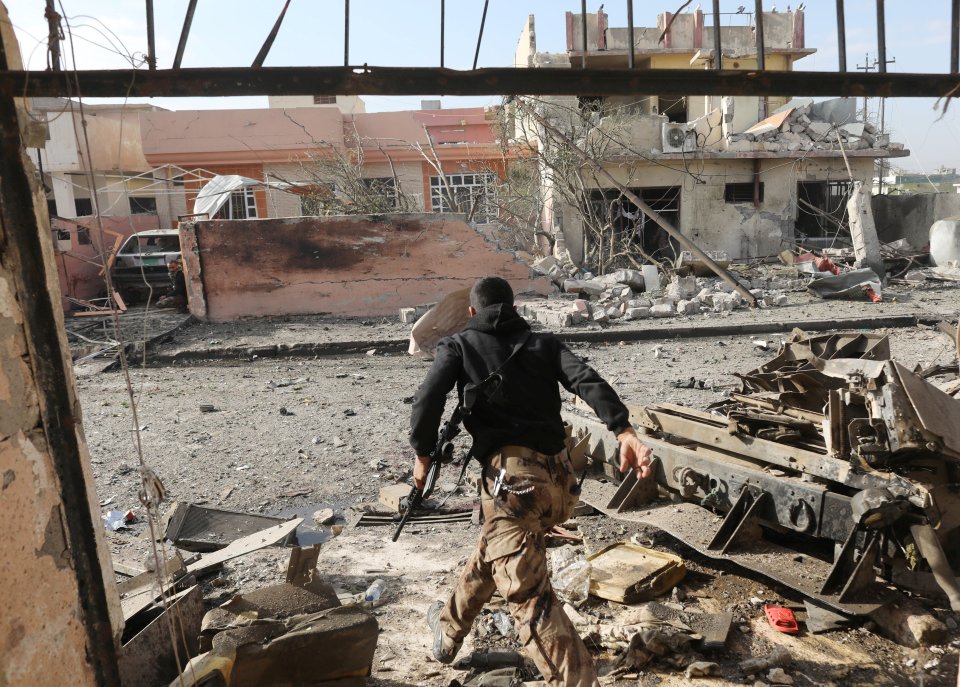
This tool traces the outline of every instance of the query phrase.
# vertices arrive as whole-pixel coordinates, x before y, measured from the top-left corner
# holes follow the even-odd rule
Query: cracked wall
[[[550,293],[551,285],[544,279],[531,277],[529,268],[511,252],[502,250],[483,233],[456,215],[422,214],[406,214],[207,221],[180,224],[191,314],[203,320],[224,321],[253,316],[328,313],[351,315],[396,315],[398,308],[437,301],[450,292],[472,285],[481,276],[498,275],[510,280],[516,292]]]

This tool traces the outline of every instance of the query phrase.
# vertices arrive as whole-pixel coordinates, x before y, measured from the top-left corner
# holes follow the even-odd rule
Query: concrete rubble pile
[[[904,144],[889,141],[889,135],[880,133],[876,127],[868,122],[857,122],[855,105],[852,99],[847,99],[815,104],[806,104],[786,109],[769,117],[742,133],[728,134],[726,138],[726,150],[739,152],[764,151],[768,152],[830,150],[828,151],[877,149],[902,150]],[[830,107],[830,103],[836,103],[836,107]]]
[[[572,264],[564,265],[555,258],[546,256],[534,264],[535,270],[550,277],[561,290],[560,298],[518,302],[518,309],[522,315],[554,329],[589,323],[605,325],[615,320],[633,320],[651,318],[667,318],[727,313],[748,307],[746,303],[727,283],[713,277],[681,276],[675,275],[668,279],[653,265],[644,265],[642,270],[622,269],[598,277],[580,271]],[[806,288],[807,281],[795,270],[786,278],[760,276],[753,280],[741,277],[737,280],[759,299],[762,306],[771,307],[786,305],[788,300],[785,292]]]
[[[960,402],[928,379],[942,370],[912,371],[892,359],[886,336],[846,333],[809,337],[798,330],[785,342],[776,358],[755,370],[739,375],[744,388],[706,411],[664,403],[634,409],[633,419],[648,432],[645,441],[654,451],[653,485],[632,476],[615,488],[587,481],[583,499],[604,512],[663,529],[708,556],[722,557],[792,587],[819,604],[849,615],[870,616],[887,634],[907,645],[922,645],[943,637],[945,626],[924,612],[903,611],[906,599],[889,585],[938,598],[955,610],[960,610],[960,586],[953,571],[960,565],[955,541],[960,529],[960,500],[955,485],[960,482]],[[601,425],[568,412],[576,437],[591,435],[590,455],[606,463],[615,458]],[[808,553],[831,544],[835,552],[832,562]],[[763,537],[764,532],[791,534],[791,539]],[[656,491],[675,497],[662,503]],[[923,622],[905,622],[916,614]]]

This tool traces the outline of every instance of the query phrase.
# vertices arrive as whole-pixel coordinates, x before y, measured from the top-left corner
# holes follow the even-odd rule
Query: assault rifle
[[[460,434],[461,430],[460,426],[464,413],[462,406],[458,405],[448,420],[442,424],[439,430],[437,442],[429,457],[430,461],[423,488],[419,488],[414,484],[409,495],[404,500],[406,505],[399,523],[392,537],[392,541],[397,541],[404,527],[412,513],[421,507],[423,501],[430,497],[435,487],[441,465],[452,462],[454,450],[453,439]]]

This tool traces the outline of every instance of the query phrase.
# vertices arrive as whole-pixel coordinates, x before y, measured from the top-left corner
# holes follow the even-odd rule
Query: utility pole
[[[887,163],[885,158],[879,158],[879,181],[878,192],[881,196],[883,193],[885,172]],[[879,135],[885,135],[885,97],[881,97],[880,106],[880,116]],[[892,64],[896,62],[896,57],[886,60],[886,64]]]
[[[876,70],[878,66],[878,62],[875,58],[871,63],[869,52],[865,54],[865,65],[857,65],[856,69],[867,73]],[[863,101],[863,122],[866,123],[868,114],[868,107],[867,105],[868,99],[865,94]]]

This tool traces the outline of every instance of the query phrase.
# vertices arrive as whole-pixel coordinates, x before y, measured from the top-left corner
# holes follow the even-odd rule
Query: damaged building
[[[835,234],[855,181],[870,189],[876,159],[909,155],[909,151],[860,118],[853,98],[823,102],[779,96],[662,96],[652,93],[610,97],[585,92],[575,97],[547,97],[538,102],[542,112],[588,147],[614,177],[706,251],[723,252],[731,259],[773,255],[803,239],[815,241]],[[789,70],[816,50],[806,45],[803,10],[763,13],[763,65],[757,49],[756,21],[747,13],[736,17],[742,24],[720,26],[720,56],[714,46],[716,33],[699,7],[690,13],[659,13],[655,27],[633,27],[634,48],[631,52],[627,28],[609,27],[606,13],[566,13],[566,53],[539,53],[533,15],[519,38],[514,64],[531,69],[563,69],[632,68],[638,71],[672,69]],[[633,249],[649,256],[674,259],[679,252],[660,228],[611,185],[590,172],[583,173],[594,209],[572,206],[568,195],[559,190],[561,170],[544,170],[542,229],[564,239],[565,247],[578,264],[602,251]],[[524,120],[522,113],[517,115],[517,135],[540,147],[549,160],[551,142],[535,124]]]

